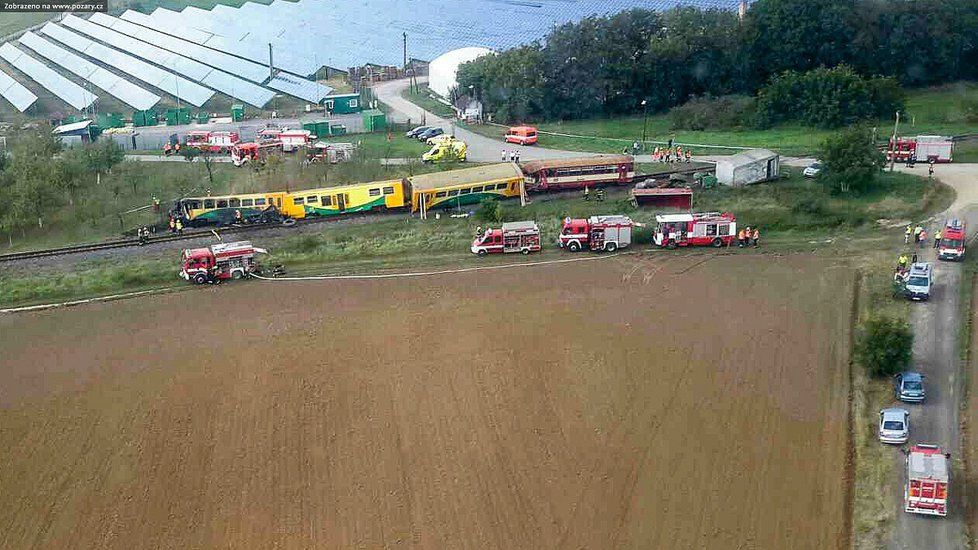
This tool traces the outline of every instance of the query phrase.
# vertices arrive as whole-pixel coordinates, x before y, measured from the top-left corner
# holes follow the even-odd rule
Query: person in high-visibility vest
[[[940,245],[942,237],[942,232],[943,231],[939,230],[935,233],[934,238],[934,248],[937,249],[941,246]]]
[[[744,229],[740,229],[738,233],[738,246],[742,249],[745,245],[746,239],[745,235],[745,231]]]
[[[912,225],[908,224],[905,231],[905,244],[909,244],[909,240],[911,235],[913,231]]]
[[[177,233],[182,234],[183,229],[183,225],[182,221],[178,218],[175,223],[175,227],[177,231]]]
[[[758,228],[755,227],[752,232],[751,239],[753,247],[758,247],[760,234]]]
[[[901,270],[905,270],[908,266],[909,261],[909,257],[904,253],[899,256],[898,261],[898,268]]]
[[[590,192],[589,187],[585,186],[583,194],[584,198],[585,201],[589,201],[590,197]]]

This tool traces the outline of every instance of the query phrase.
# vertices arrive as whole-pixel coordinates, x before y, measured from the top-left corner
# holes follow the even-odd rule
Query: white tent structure
[[[491,50],[481,47],[464,47],[447,52],[437,57],[429,63],[429,74],[428,87],[434,92],[444,98],[448,98],[451,89],[457,86],[456,75],[460,65],[492,52]]]
[[[779,176],[779,154],[763,149],[752,149],[717,160],[716,169],[716,175],[719,182],[724,185],[739,187],[774,179]]]

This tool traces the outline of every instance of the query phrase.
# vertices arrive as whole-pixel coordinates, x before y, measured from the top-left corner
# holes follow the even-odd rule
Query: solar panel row
[[[37,100],[37,96],[32,93],[25,87],[4,72],[0,71],[0,95],[9,101],[19,112],[23,112],[33,104]]]
[[[267,66],[242,59],[238,57],[202,46],[193,42],[174,37],[124,20],[101,13],[96,13],[88,20],[95,23],[151,44],[174,53],[178,53],[202,63],[261,84],[270,75]]]
[[[214,95],[213,91],[187,79],[161,69],[127,54],[100,44],[53,23],[48,23],[40,30],[43,34],[75,50],[170,94],[197,107],[201,106]]]
[[[8,42],[0,46],[0,56],[12,65],[49,91],[77,110],[82,110],[89,106],[97,100],[97,96],[71,81],[19,49]]]
[[[151,61],[170,70],[256,107],[262,107],[275,96],[273,92],[255,84],[178,54],[174,53],[72,15],[66,15],[62,22],[66,26],[84,33],[93,38]]]
[[[278,74],[271,80],[266,85],[271,88],[313,103],[317,103],[330,94],[334,90],[330,87],[315,82],[288,74],[283,72]]]
[[[152,93],[77,55],[66,50],[31,32],[27,32],[19,39],[20,43],[42,56],[82,78],[94,84],[103,90],[135,109],[140,110],[150,109],[160,101],[160,96]]]

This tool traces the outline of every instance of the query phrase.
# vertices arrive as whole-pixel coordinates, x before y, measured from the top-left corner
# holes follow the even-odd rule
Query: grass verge
[[[437,95],[426,86],[421,86],[419,89],[415,90],[410,87],[402,91],[401,96],[405,99],[415,104],[429,112],[441,117],[453,117],[455,113],[453,108],[436,99]]]

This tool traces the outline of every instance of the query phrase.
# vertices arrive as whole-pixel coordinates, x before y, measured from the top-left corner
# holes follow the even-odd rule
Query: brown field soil
[[[622,256],[594,262],[388,281],[248,282],[135,300],[0,318],[0,547],[7,548],[503,548],[827,549],[847,547],[847,365],[853,271],[821,260],[754,255],[712,257],[708,253],[679,256]]]

